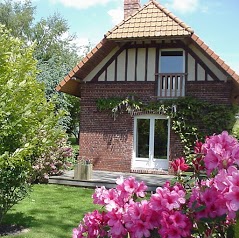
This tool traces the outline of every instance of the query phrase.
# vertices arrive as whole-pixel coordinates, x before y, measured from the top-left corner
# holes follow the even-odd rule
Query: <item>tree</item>
[[[71,119],[69,122],[67,130],[67,133],[71,135],[74,135],[76,139],[76,142],[79,142],[79,138],[80,120],[79,121],[80,113],[80,100],[77,98],[73,96],[69,95],[67,95],[67,101],[69,106],[68,107],[68,112],[70,113],[69,115]]]
[[[56,92],[55,88],[62,79],[77,63],[80,58],[76,52],[77,46],[72,43],[74,36],[68,34],[69,28],[66,21],[60,16],[55,14],[56,15],[51,16],[46,19],[41,19],[41,21],[34,26],[33,31],[33,40],[37,43],[37,47],[35,56],[38,60],[38,68],[40,71],[37,78],[40,82],[44,82],[46,89],[46,97],[55,101],[56,108],[65,110],[67,113],[62,122],[68,133],[75,136],[77,139],[79,131],[79,99],[73,96],[68,96],[68,95]]]
[[[43,18],[34,24],[34,16],[36,7],[32,5],[32,0],[27,0],[19,2],[15,2],[10,0],[5,0],[5,2],[0,4],[0,23],[4,24],[10,30],[12,35],[21,39],[25,42],[25,45],[31,45],[35,44],[35,51],[33,52],[34,58],[38,61],[37,66],[38,71],[37,80],[45,84],[45,93],[48,100],[53,100],[57,109],[65,110],[67,112],[62,121],[63,125],[71,133],[79,127],[79,117],[77,123],[75,117],[73,124],[71,116],[74,109],[70,103],[73,101],[78,103],[79,99],[74,97],[69,100],[69,97],[64,94],[56,92],[55,88],[57,85],[72,68],[76,65],[80,58],[76,53],[78,48],[72,43],[76,36],[69,34],[69,27],[67,21],[58,14],[55,14],[45,19]],[[76,125],[76,128],[71,129],[72,125]],[[76,112],[77,114],[80,108],[76,108]]]
[[[4,3],[0,3],[0,22],[8,28],[6,29],[11,29],[11,34],[16,37],[18,37],[22,39],[26,42],[28,42],[31,37],[31,28],[33,24],[35,9],[36,11],[36,7],[32,6],[31,0],[27,0],[23,2],[17,2],[10,0],[5,0]]]
[[[15,204],[26,196],[29,190],[32,173],[32,167],[35,159],[39,157],[53,145],[56,141],[65,136],[61,126],[59,124],[59,120],[62,116],[62,112],[55,110],[54,104],[46,99],[44,91],[44,85],[36,81],[37,73],[37,62],[33,57],[34,47],[26,47],[25,44],[18,39],[13,37],[1,24],[0,26],[0,115],[0,213],[0,223],[8,210]]]

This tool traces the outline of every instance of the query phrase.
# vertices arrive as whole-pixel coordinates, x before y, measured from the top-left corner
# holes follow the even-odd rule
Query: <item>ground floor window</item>
[[[168,169],[169,146],[170,130],[170,120],[167,116],[153,115],[142,115],[134,117],[134,144],[133,163],[133,167],[153,168],[162,169]]]

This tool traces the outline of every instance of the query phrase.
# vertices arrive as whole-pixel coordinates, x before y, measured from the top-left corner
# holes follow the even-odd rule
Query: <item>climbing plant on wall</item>
[[[148,102],[144,102],[138,99],[134,96],[130,96],[125,98],[101,98],[96,101],[97,109],[100,111],[107,111],[111,112],[115,120],[120,113],[127,112],[133,115],[137,112],[157,114],[170,116],[172,120],[172,128],[179,136],[184,146],[184,153],[189,158],[194,146],[195,140],[204,140],[206,135],[211,135],[215,133],[219,133],[225,130],[231,132],[232,129],[235,122],[235,114],[238,110],[237,106],[213,104],[193,97],[187,97],[169,100],[157,100]]]

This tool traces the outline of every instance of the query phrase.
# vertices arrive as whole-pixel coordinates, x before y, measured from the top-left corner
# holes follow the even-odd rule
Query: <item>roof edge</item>
[[[85,57],[69,72],[57,86],[55,89],[59,92],[66,92],[65,88],[67,83],[73,80],[70,80],[74,77],[78,78],[78,80],[76,81],[82,80],[84,79],[76,75],[80,73],[78,72],[83,70],[82,69],[86,64],[88,65],[90,60],[91,61],[94,58],[95,54],[99,53],[100,52],[102,48],[102,52],[107,55],[107,51],[104,49],[103,49],[107,44],[108,42],[110,50],[112,45],[113,47],[115,44],[114,42],[110,41],[105,38],[103,38]],[[79,84],[79,82],[76,82],[74,79],[73,82]]]
[[[195,34],[192,34],[191,39],[195,42],[198,47],[202,49],[202,51],[214,61],[222,70],[236,81],[239,83],[239,76],[226,62],[221,59],[219,55],[217,55],[214,51],[210,49],[210,47]]]

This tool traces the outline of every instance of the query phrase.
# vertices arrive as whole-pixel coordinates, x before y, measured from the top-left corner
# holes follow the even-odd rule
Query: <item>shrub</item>
[[[32,56],[34,49],[31,47],[26,47],[19,39],[12,37],[10,33],[0,24],[0,118],[0,197],[1,201],[0,210],[0,222],[8,210],[16,203],[27,195],[30,187],[30,182],[32,175],[32,169],[31,167],[34,163],[35,159],[41,157],[44,152],[49,150],[59,139],[64,137],[65,135],[59,123],[60,119],[64,113],[55,110],[53,103],[47,101],[44,92],[44,87],[36,81],[37,70],[36,69],[36,62]]]
[[[7,153],[0,155],[0,224],[3,218],[9,209],[15,204],[21,200],[27,195],[29,191],[31,186],[30,184],[29,177],[31,173],[31,167],[29,162],[22,160],[23,156],[24,150],[18,150],[11,155]]]
[[[74,155],[74,153],[72,148],[68,143],[67,145],[67,140],[64,138],[59,140],[38,158],[34,161],[33,169],[34,171],[34,180],[37,182],[43,183],[48,182],[49,176],[57,175],[61,175],[65,169],[66,170],[73,168],[75,160]]]
[[[175,181],[168,182],[162,187],[158,187],[148,200],[143,200],[147,188],[143,182],[139,183],[132,176],[126,179],[118,178],[116,188],[107,190],[105,187],[97,188],[93,196],[94,203],[105,207],[103,211],[96,211],[86,214],[79,226],[73,230],[73,238],[92,237],[90,238],[103,237],[111,237],[118,238],[122,237],[141,238],[145,237],[178,238],[183,237],[187,238],[192,237],[233,237],[232,226],[236,222],[237,214],[239,210],[239,145],[238,141],[226,132],[221,133],[207,138],[204,144],[197,142],[195,150],[196,154],[193,162],[195,171],[191,177],[183,177],[181,173],[189,167],[185,162],[184,158],[180,158],[172,162],[172,166],[177,176]]]

